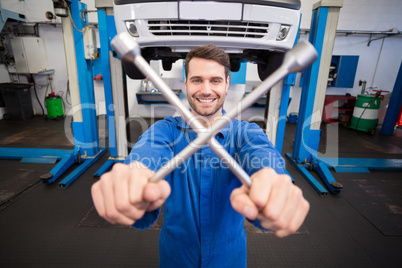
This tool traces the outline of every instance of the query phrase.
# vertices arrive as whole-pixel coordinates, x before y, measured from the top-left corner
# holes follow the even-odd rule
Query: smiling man
[[[197,50],[190,51],[186,58],[185,65],[186,78],[185,83],[188,97],[188,101],[192,109],[192,114],[198,118],[203,117],[201,121],[205,124],[209,123],[212,125],[218,117],[222,116],[222,109],[229,83],[230,80],[227,54],[218,54],[213,45],[207,46],[201,47]],[[199,55],[203,57],[202,59]]]
[[[239,163],[251,177],[252,183],[250,189],[242,186],[240,182],[208,146],[204,146],[177,168],[163,180],[156,183],[148,182],[154,173],[198,136],[181,117],[168,117],[157,122],[140,137],[124,164],[117,164],[96,183],[92,186],[92,195],[96,209],[100,215],[112,224],[131,225],[138,229],[146,229],[153,225],[159,217],[162,205],[165,204],[163,223],[159,240],[160,267],[247,267],[246,234],[244,228],[244,217],[258,228],[272,230],[279,237],[284,237],[296,232],[303,222],[309,210],[309,204],[304,198],[300,189],[292,183],[290,177],[284,174],[284,160],[269,141],[266,134],[256,125],[243,121],[234,120],[217,134],[215,138]],[[229,57],[224,51],[213,45],[198,47],[187,54],[185,65],[186,76],[185,85],[192,114],[206,127],[213,125],[224,113],[223,106],[230,80],[230,66]]]

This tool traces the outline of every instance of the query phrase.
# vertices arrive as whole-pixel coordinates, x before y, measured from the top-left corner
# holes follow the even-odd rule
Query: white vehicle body
[[[233,63],[246,60],[253,61],[266,68],[271,54],[281,54],[293,47],[299,27],[300,17],[300,0],[255,0],[191,1],[166,0],[162,1],[152,0],[114,0],[114,13],[117,31],[130,33],[143,50],[143,55],[147,60],[160,59],[166,62],[167,69],[171,63],[180,58],[184,58],[186,53],[195,47],[212,43],[226,51],[231,57]]]

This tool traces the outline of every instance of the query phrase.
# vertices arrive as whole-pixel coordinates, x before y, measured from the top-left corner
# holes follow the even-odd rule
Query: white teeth
[[[211,102],[215,99],[197,99],[201,102],[205,102],[203,103],[210,102]]]

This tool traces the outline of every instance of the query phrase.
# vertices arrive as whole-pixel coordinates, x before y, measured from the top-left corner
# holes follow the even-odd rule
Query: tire
[[[131,78],[132,79],[144,79],[146,78],[138,68],[131,62],[125,61],[127,60],[122,59],[122,64],[125,74]],[[149,61],[148,62],[149,64]]]
[[[173,63],[171,60],[164,60],[166,59],[162,60],[162,66],[165,71],[171,71]]]
[[[3,114],[3,118],[6,120],[8,120],[12,119],[12,115],[8,113],[4,113],[6,114]]]
[[[233,72],[238,72],[241,66],[241,62],[239,61],[231,61],[230,64],[230,71]]]
[[[272,53],[267,54],[264,60],[265,61],[261,63],[261,62],[257,64],[258,74],[261,81],[265,80],[268,76],[272,74],[275,70],[279,68],[283,61],[283,60],[285,53],[274,52],[270,52]]]
[[[314,161],[312,160],[309,166],[309,171],[314,171]]]

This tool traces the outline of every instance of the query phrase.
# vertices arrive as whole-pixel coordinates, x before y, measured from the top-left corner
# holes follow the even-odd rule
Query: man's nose
[[[208,96],[212,94],[212,83],[208,82],[204,82],[201,89],[201,93]]]

